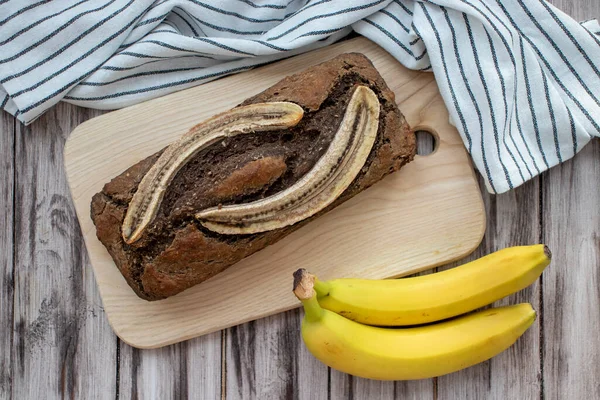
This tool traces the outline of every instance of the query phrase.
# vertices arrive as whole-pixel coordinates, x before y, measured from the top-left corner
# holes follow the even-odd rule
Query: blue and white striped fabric
[[[106,109],[119,108],[206,82],[215,78],[330,44],[354,30],[376,42],[407,67],[434,73],[454,124],[491,192],[505,192],[557,164],[570,158],[595,136],[600,136],[600,26],[596,20],[579,23],[544,1],[536,0],[338,0],[161,0],[104,0],[0,1],[0,107],[28,124],[60,100],[87,107]]]

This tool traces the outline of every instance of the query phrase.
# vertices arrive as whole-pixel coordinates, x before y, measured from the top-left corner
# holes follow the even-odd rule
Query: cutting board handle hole
[[[417,142],[417,151],[416,151],[419,156],[428,156],[435,152],[437,149],[439,142],[437,134],[434,133],[421,127],[420,127],[415,131]]]

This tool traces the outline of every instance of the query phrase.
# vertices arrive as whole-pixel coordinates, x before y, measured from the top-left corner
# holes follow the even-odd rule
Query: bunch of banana
[[[302,325],[302,336],[309,351],[318,359],[332,368],[360,377],[382,380],[397,380],[420,379],[448,374],[484,361],[507,349],[529,328],[535,319],[535,312],[529,303],[488,309],[466,315],[460,315],[493,302],[532,284],[550,262],[551,254],[545,245],[533,245],[508,248],[455,268],[424,276],[392,280],[338,279],[324,282],[302,269],[294,273],[294,293],[304,306],[305,316]],[[431,323],[441,320],[445,321],[427,325],[399,328],[390,327]]]

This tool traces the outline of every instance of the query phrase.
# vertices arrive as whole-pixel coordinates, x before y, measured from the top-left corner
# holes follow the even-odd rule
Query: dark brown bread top
[[[415,152],[415,137],[397,107],[393,94],[369,60],[361,54],[348,53],[289,77],[241,104],[277,101],[294,102],[304,108],[305,114],[298,126],[287,130],[247,134],[224,140],[201,151],[176,174],[168,189],[155,219],[146,229],[141,239],[128,246],[121,238],[121,227],[128,205],[142,178],[159,156],[159,152],[134,165],[105,185],[102,191],[94,196],[91,205],[91,216],[96,226],[98,239],[104,244],[123,275],[138,296],[148,300],[162,299],[178,293],[211,277],[245,257],[279,240],[306,223],[342,203],[413,159]],[[216,205],[250,202],[274,194],[289,187],[309,171],[326,150],[340,123],[354,87],[359,84],[368,86],[377,94],[381,106],[379,126],[376,142],[361,172],[341,196],[325,210],[295,225],[271,231],[249,235],[221,235],[204,228],[194,218],[195,212]]]

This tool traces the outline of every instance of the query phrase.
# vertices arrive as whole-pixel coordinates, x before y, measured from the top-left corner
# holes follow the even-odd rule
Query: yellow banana
[[[531,325],[535,319],[535,313],[530,304],[525,303],[512,306],[489,309],[435,324],[417,327],[392,329],[365,325],[347,319],[331,311],[321,308],[310,283],[305,282],[296,286],[295,294],[302,301],[305,311],[305,315],[302,325],[302,336],[309,351],[320,361],[333,368],[346,373],[365,378],[383,380],[398,380],[421,379],[444,375],[477,364],[494,356],[511,346]]]
[[[458,267],[432,274],[410,278],[379,280],[357,279],[337,279],[329,281],[320,281],[316,279],[314,288],[321,306],[352,320],[368,325],[391,326],[417,325],[433,322],[463,314],[481,307],[527,287],[535,281],[550,262],[551,253],[545,245],[541,245],[510,247],[496,252]]]

